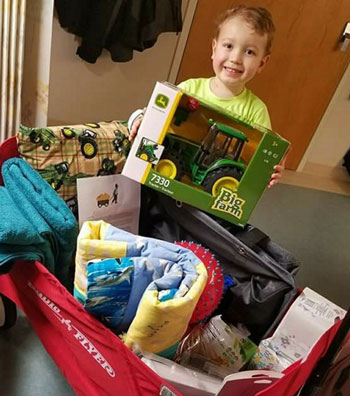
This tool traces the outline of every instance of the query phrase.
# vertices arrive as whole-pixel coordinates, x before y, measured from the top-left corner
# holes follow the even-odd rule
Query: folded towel
[[[43,239],[39,234],[35,232],[35,229],[31,223],[25,218],[23,216],[5,187],[0,186],[1,219],[0,224],[0,242],[12,245],[24,245],[44,243]]]
[[[109,298],[104,292],[103,286],[98,293],[96,279],[90,272],[95,270],[94,264],[86,265],[92,260],[107,258],[119,258],[120,262],[114,260],[114,270],[107,266],[105,272],[99,273],[100,280],[106,285],[109,271],[113,282],[118,266],[123,265],[125,260],[133,265],[133,278],[127,306],[123,311],[120,326],[125,329],[131,324],[124,338],[125,343],[132,348],[136,345],[144,351],[157,353],[170,347],[180,340],[186,329],[191,316],[206,283],[207,277],[205,266],[193,252],[181,246],[159,240],[137,236],[116,228],[102,221],[88,222],[83,223],[78,239],[76,261],[75,294],[89,311],[93,306],[103,303],[107,320],[117,324],[113,309],[116,301]],[[97,268],[103,271],[103,260]],[[107,309],[108,301],[112,303]],[[87,285],[87,274],[90,279]],[[174,298],[163,298],[170,295]],[[94,287],[92,295],[90,287]],[[91,298],[95,299],[91,305]]]
[[[3,226],[4,231],[0,240],[0,252],[3,248],[2,243],[13,247],[14,256],[17,251],[17,247],[27,241],[26,245],[34,246],[36,251],[40,251],[40,261],[62,281],[66,283],[69,266],[75,248],[78,228],[75,218],[65,203],[49,185],[40,176],[29,164],[19,158],[13,158],[6,161],[2,167],[2,174],[7,194],[7,204],[7,208],[1,204],[1,218],[6,217],[6,212],[10,210],[16,213],[17,221],[15,222],[7,217],[7,225]]]
[[[44,259],[44,256],[39,246],[43,246],[45,243],[44,239],[38,234],[32,224],[25,219],[4,187],[0,186],[0,214],[1,218],[0,225],[0,273],[7,273],[12,266],[14,260],[21,259],[39,260],[40,261]]]

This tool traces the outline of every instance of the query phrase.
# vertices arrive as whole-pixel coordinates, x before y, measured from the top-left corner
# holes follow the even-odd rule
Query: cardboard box
[[[189,96],[184,93],[177,87],[165,82],[157,82],[140,127],[124,167],[122,174],[165,194],[240,226],[245,225],[268,183],[274,166],[280,162],[289,146],[289,142],[270,130],[256,125],[254,127],[226,113],[210,104]]]

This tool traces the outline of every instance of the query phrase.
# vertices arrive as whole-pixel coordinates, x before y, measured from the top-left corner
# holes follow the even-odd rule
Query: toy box
[[[176,200],[186,203],[240,226],[245,225],[269,181],[274,166],[280,162],[289,146],[289,142],[270,130],[257,125],[252,126],[244,121],[227,114],[223,110],[201,100],[186,94],[177,87],[167,82],[157,82],[140,127],[124,167],[122,174],[172,197]]]

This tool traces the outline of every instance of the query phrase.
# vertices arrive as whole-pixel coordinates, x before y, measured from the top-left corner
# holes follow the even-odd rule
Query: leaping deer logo
[[[155,104],[159,107],[163,109],[165,109],[167,106],[169,102],[169,98],[166,96],[162,94],[158,94],[155,101]]]

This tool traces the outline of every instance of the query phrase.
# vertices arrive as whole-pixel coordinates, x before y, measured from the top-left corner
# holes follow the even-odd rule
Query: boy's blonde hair
[[[234,17],[238,16],[244,19],[257,33],[262,35],[266,33],[267,37],[266,53],[269,54],[271,50],[272,43],[275,31],[275,27],[270,13],[267,9],[260,7],[249,7],[242,5],[238,5],[227,10],[220,15],[217,20],[216,25],[215,34],[214,38],[218,38],[221,29],[223,24]]]

